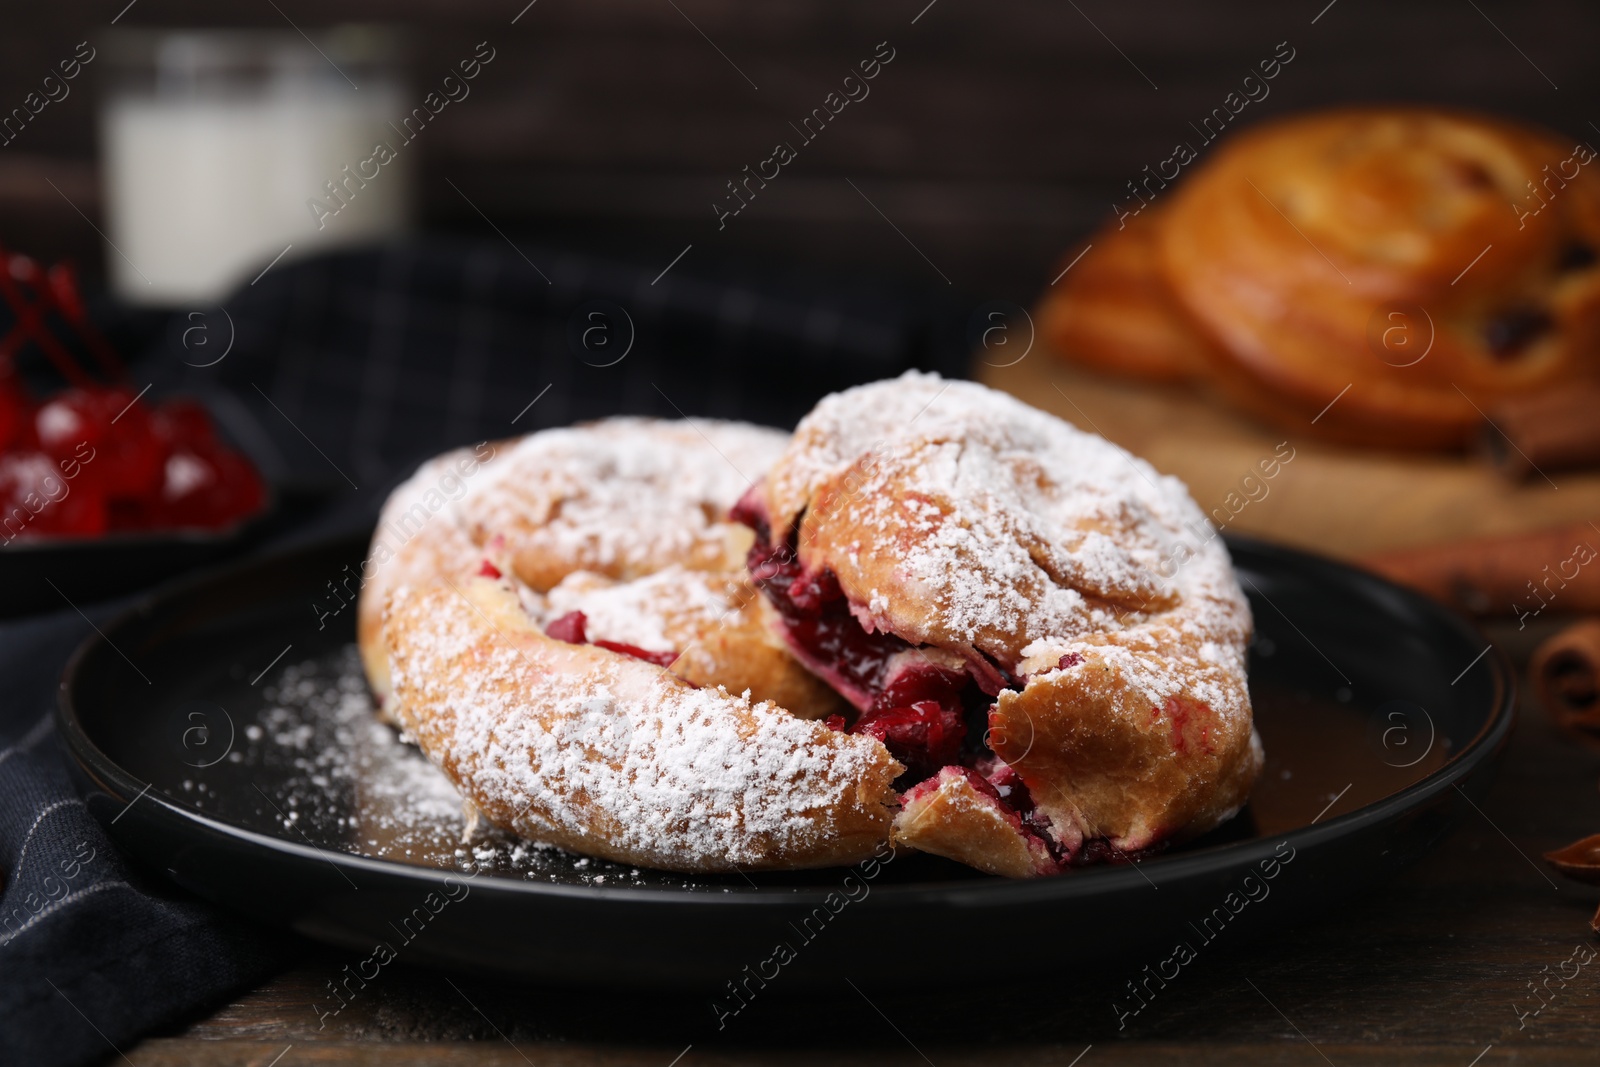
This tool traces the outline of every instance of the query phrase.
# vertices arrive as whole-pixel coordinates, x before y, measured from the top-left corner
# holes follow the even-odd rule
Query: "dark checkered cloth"
[[[527,247],[428,241],[277,266],[219,308],[184,310],[136,370],[157,396],[179,390],[203,395],[228,431],[277,485],[326,492],[332,502],[319,519],[292,538],[367,524],[386,490],[423,458],[450,446],[619,413],[726,417],[788,427],[826,391],[919,367],[961,373],[964,324],[946,312],[948,296],[842,277],[768,275],[683,261],[658,280],[660,264],[629,265]],[[128,866],[70,787],[49,716],[62,666],[73,647],[122,605],[112,603],[0,625],[0,871],[0,1062],[50,1067],[113,1057],[151,1029],[181,1021],[268,974],[294,951],[293,939],[260,931]]]
[[[509,245],[431,243],[329,258],[271,272],[228,302],[228,319],[201,311],[187,349],[178,330],[167,340],[161,387],[203,392],[278,481],[366,490],[394,479],[445,447],[617,414],[721,417],[791,427],[822,395],[849,385],[891,376],[915,365],[960,374],[964,341],[940,303],[918,291],[855,279],[801,275],[761,277],[733,267],[696,272],[689,257],[657,280],[659,270],[528,248],[528,260]],[[215,367],[184,367],[210,361],[232,330],[233,349]]]

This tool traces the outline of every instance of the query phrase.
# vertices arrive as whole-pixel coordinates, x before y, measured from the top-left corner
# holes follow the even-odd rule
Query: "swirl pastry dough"
[[[528,437],[492,457],[463,493],[407,539],[364,590],[361,643],[375,688],[387,694],[386,710],[492,822],[536,840],[619,861],[689,871],[798,868],[856,862],[888,840],[1007,876],[1030,877],[1206,831],[1242,806],[1260,763],[1243,671],[1250,619],[1225,553],[1210,531],[1182,486],[1106,442],[981,386],[913,375],[827,397],[788,440],[750,427],[619,420]],[[426,464],[388,504],[378,539],[398,523],[463,456],[455,453]]]
[[[1467,443],[1482,422],[1481,410],[1508,396],[1553,390],[1600,375],[1600,187],[1590,147],[1503,121],[1433,107],[1348,108],[1260,125],[1229,140],[1157,209],[1149,209],[1127,228],[1099,234],[1078,287],[1049,297],[1044,311],[1063,354],[1098,368],[1201,378],[1266,421],[1354,443],[1450,448]],[[1144,319],[1144,345],[1119,356],[1116,335],[1091,328],[1105,313],[1105,290],[1086,283],[1111,275],[1125,315]],[[1109,262],[1090,266],[1101,251]]]
[[[895,821],[894,840],[1009,876],[1049,873],[1083,858],[1142,849],[1216,826],[1242,806],[1261,764],[1244,671],[1251,619],[1226,555],[1199,511],[1182,486],[1103,440],[981,385],[911,375],[829,396],[800,423],[792,443],[739,511],[758,531],[750,571],[776,608],[793,653],[847,697],[860,713],[851,729],[879,737],[909,770],[905,807]]]

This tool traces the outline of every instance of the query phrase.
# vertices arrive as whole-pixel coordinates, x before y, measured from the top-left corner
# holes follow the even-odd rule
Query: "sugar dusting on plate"
[[[235,714],[237,737],[228,761],[251,773],[258,813],[283,839],[377,859],[553,883],[604,886],[689,884],[675,876],[573,855],[517,838],[479,821],[470,836],[461,798],[450,781],[394,728],[378,720],[355,645],[348,645],[326,656],[283,665],[259,686],[261,705],[244,715]],[[182,782],[183,799],[202,810],[217,811],[226,806],[218,791],[198,775]]]

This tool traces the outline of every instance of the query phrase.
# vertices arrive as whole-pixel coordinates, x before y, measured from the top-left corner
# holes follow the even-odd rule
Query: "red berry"
[[[152,434],[149,411],[135,401],[135,393],[122,388],[68,389],[46,401],[34,416],[34,428],[42,450],[59,460],[79,459],[93,453],[97,475],[110,499],[145,496],[159,488],[164,449]]]
[[[91,479],[70,481],[68,495],[55,504],[47,513],[52,522],[50,532],[61,535],[84,537],[96,536],[106,533],[109,528],[109,515],[106,497],[101,494],[99,485]]]
[[[262,509],[266,488],[249,461],[219,443],[205,409],[192,400],[170,400],[152,412],[130,389],[95,387],[66,389],[32,412],[24,394],[0,384],[0,450],[8,443],[14,453],[37,439],[37,456],[47,460],[69,492],[52,489],[61,500],[25,523],[35,533],[88,534],[116,530],[228,527]],[[0,501],[15,495],[20,503],[30,490],[42,499],[44,490],[33,486],[49,474],[31,458],[0,478]],[[21,411],[21,428],[8,431],[7,414]]]
[[[221,472],[213,459],[185,451],[175,451],[167,456],[163,468],[163,484],[153,509],[159,514],[162,525],[178,527],[210,527],[220,525],[221,510],[218,506],[222,488]]]
[[[202,453],[211,451],[218,447],[211,419],[205,408],[196,401],[184,397],[163,402],[152,414],[152,427],[157,437],[170,447],[182,447],[189,451]]]
[[[253,466],[240,454],[219,446],[211,458],[217,469],[221,487],[216,504],[217,526],[226,526],[253,515],[262,509],[266,499],[265,488]]]
[[[106,531],[105,499],[91,480],[68,478],[54,458],[42,452],[12,452],[0,457],[0,540],[51,535],[93,535]]]
[[[34,433],[42,450],[59,459],[71,456],[79,444],[87,444],[97,449],[107,437],[110,416],[103,416],[98,398],[86,390],[68,389],[46,400],[34,414]]]
[[[554,620],[546,626],[545,633],[550,637],[567,643],[578,644],[586,644],[586,615],[580,611],[573,611]]]
[[[154,494],[162,484],[162,470],[166,449],[154,433],[149,409],[136,401],[134,392],[123,389],[112,389],[101,394],[99,400],[101,413],[107,427],[104,475],[109,495],[113,497],[140,497]]]
[[[873,707],[857,721],[852,732],[877,737],[895,757],[913,771],[930,772],[957,759],[965,733],[965,725],[958,708],[942,706],[938,701],[926,700],[902,707]]]

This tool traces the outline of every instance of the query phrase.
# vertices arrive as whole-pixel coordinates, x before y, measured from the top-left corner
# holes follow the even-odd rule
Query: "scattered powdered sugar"
[[[1245,648],[1206,641],[1196,649],[1165,625],[1152,624],[1130,628],[1113,635],[1095,635],[1075,640],[1046,639],[1029,645],[1024,663],[1037,664],[1036,673],[1043,674],[1058,670],[1062,657],[1092,655],[1118,673],[1151,706],[1162,707],[1169,697],[1183,695],[1202,702],[1223,716],[1248,711],[1247,692],[1240,683],[1244,676]],[[1069,666],[1067,670],[1088,670],[1087,661]]]
[[[577,572],[599,581],[647,578],[664,568],[681,566],[704,572],[741,572],[751,531],[727,519],[727,512],[779,455],[788,435],[753,425],[712,420],[668,421],[638,418],[614,418],[575,427],[542,431],[498,446],[450,452],[425,462],[385,501],[360,595],[361,638],[379,690],[387,691],[378,619],[394,588],[443,580],[460,587],[487,561],[520,582],[525,606],[535,618],[546,619],[550,609],[541,596]],[[583,610],[597,619],[591,636],[665,652],[671,617],[697,613],[706,592],[683,582],[681,606],[659,589],[641,588],[631,609],[627,590],[600,596],[592,613],[580,604],[555,611]]]
[[[468,841],[462,798],[445,774],[393,729],[377,721],[354,645],[324,657],[286,665],[261,686],[262,703],[252,721],[238,723],[239,734],[230,757],[262,792],[250,788],[221,790],[191,779],[183,784],[187,799],[201,808],[240,818],[244,813],[229,809],[242,801],[253,805],[249,821],[262,817],[289,841],[310,841],[320,848],[410,863],[570,884],[680,884],[675,876],[635,870],[595,859],[576,872],[571,854],[512,836],[481,822]]]
[[[244,731],[246,765],[260,765],[274,774],[273,788],[264,790],[286,818],[344,821],[351,829],[350,842],[358,851],[408,849],[424,844],[442,826],[459,835],[463,826],[460,799],[447,779],[376,719],[355,649],[351,645],[329,660],[311,660],[285,665],[261,690],[265,704]]]
[[[581,611],[586,615],[588,639],[625,643],[653,651],[679,650],[679,641],[669,632],[704,632],[738,612],[751,595],[739,578],[691,571],[675,563],[651,575],[625,582],[614,582],[587,571],[574,572],[548,593],[542,614],[529,613],[542,623],[574,611]]]
[[[567,569],[591,568],[620,577],[645,574],[671,562],[714,562],[724,558],[729,527],[725,513],[780,454],[788,438],[781,432],[745,424],[706,420],[678,422],[616,417],[594,424],[530,434],[495,456],[450,512],[479,544],[494,534],[506,536],[513,551],[531,548],[567,562]]]
[[[855,572],[871,580],[871,611],[899,632],[929,642],[971,645],[1013,667],[1030,641],[1126,629],[1176,611],[1201,630],[1233,638],[1248,628],[1248,611],[1225,550],[1182,483],[1099,437],[982,385],[911,372],[898,379],[866,385],[828,396],[800,422],[790,447],[768,477],[767,501],[780,532],[805,510],[806,535],[831,529],[859,531],[847,550],[826,561],[846,580]],[[894,615],[897,602],[923,616],[914,620]]]
[[[498,621],[461,597],[434,588],[413,600],[402,590],[390,617],[391,665],[404,708],[432,753],[482,796],[486,805],[517,814],[513,828],[533,839],[583,841],[647,862],[676,867],[754,865],[776,854],[799,855],[838,834],[837,814],[863,821],[863,806],[887,825],[884,809],[862,793],[864,784],[879,780],[887,795],[891,762],[874,739],[835,733],[774,706],[711,688],[692,688],[650,664],[554,642],[515,643]]]

